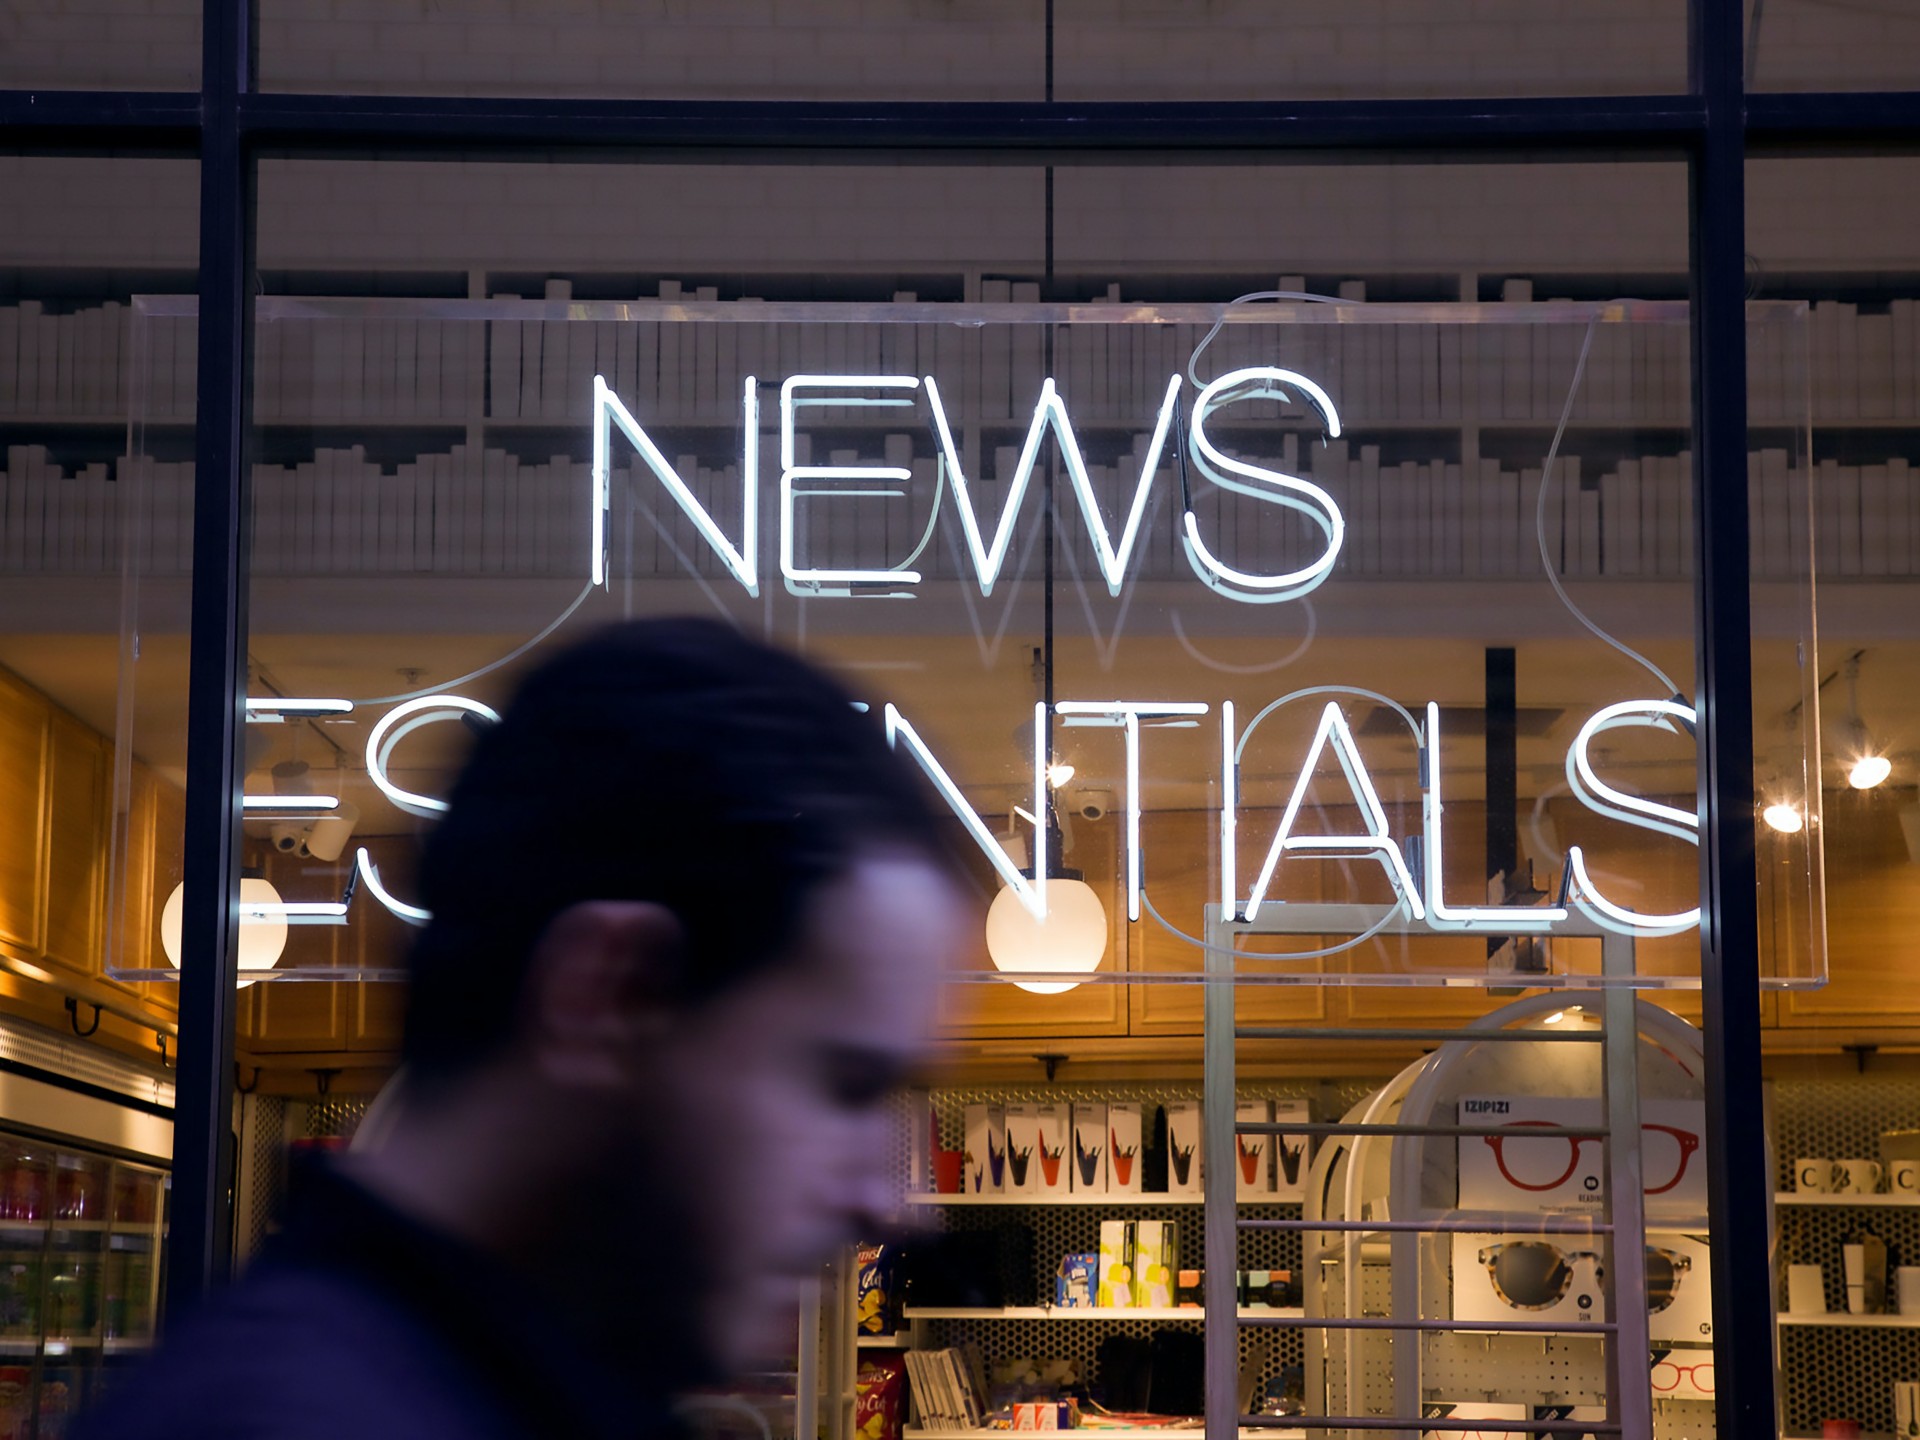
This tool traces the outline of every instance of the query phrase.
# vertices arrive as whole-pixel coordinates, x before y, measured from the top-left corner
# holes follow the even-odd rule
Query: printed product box
[[[1175,1276],[1179,1265],[1179,1243],[1177,1222],[1162,1220],[1141,1220],[1134,1223],[1134,1304],[1143,1307],[1169,1308],[1174,1305]]]
[[[1057,1307],[1068,1308],[1090,1307],[1094,1304],[1097,1282],[1099,1257],[1097,1253],[1068,1255],[1063,1258],[1056,1274],[1054,1302]]]
[[[1168,1193],[1199,1195],[1203,1187],[1203,1163],[1202,1107],[1198,1101],[1169,1102],[1165,1107],[1168,1131]]]
[[[1003,1192],[1010,1194],[1038,1194],[1041,1190],[1041,1169],[1038,1142],[1041,1126],[1040,1113],[1044,1106],[1032,1103],[1009,1103],[1004,1108],[1006,1131],[1006,1181]]]
[[[1605,1121],[1598,1098],[1463,1096],[1458,1105],[1459,1123],[1496,1132],[1459,1138],[1459,1208],[1471,1210],[1585,1210],[1598,1214],[1605,1205],[1605,1149],[1600,1137],[1551,1136],[1528,1133],[1549,1126],[1598,1129]],[[1699,1101],[1648,1099],[1641,1104],[1641,1164],[1648,1220],[1705,1213],[1704,1104]]]
[[[1267,1134],[1235,1134],[1235,1176],[1236,1196],[1241,1199],[1262,1199],[1273,1194],[1272,1136]],[[1246,1123],[1269,1123],[1273,1120],[1274,1103],[1269,1100],[1240,1101],[1236,1108],[1236,1121]]]
[[[995,1105],[971,1104],[965,1107],[963,1170],[962,1187],[969,1194],[1001,1194],[1006,1190],[1006,1122],[1003,1108]]]
[[[1139,1194],[1142,1188],[1141,1180],[1143,1127],[1143,1107],[1138,1103],[1112,1103],[1107,1106],[1108,1162],[1108,1192],[1119,1194]]]
[[[1312,1156],[1312,1136],[1308,1134],[1282,1134],[1273,1137],[1273,1144],[1276,1199],[1304,1200]],[[1283,1100],[1274,1102],[1273,1118],[1277,1124],[1291,1121],[1306,1123],[1311,1121],[1311,1106],[1307,1100]]]
[[[1048,1401],[1044,1402],[1017,1402],[1012,1406],[1010,1430],[1015,1431],[1053,1431],[1073,1429],[1075,1421],[1075,1407],[1069,1401]]]
[[[1104,1193],[1108,1188],[1108,1109],[1107,1105],[1075,1102],[1072,1106],[1072,1188],[1075,1192]]]
[[[1036,1106],[1033,1165],[1037,1169],[1039,1183],[1034,1193],[1063,1196],[1069,1192],[1073,1166],[1069,1156],[1071,1141],[1070,1107],[1064,1103],[1049,1103]]]
[[[1099,1307],[1124,1307],[1132,1304],[1133,1282],[1133,1225],[1125,1220],[1102,1220],[1100,1227],[1100,1238],[1098,1254],[1098,1278],[1095,1301]]]
[[[1179,1270],[1176,1276],[1175,1305],[1182,1308],[1201,1308],[1204,1304],[1204,1268]]]
[[[1545,1235],[1459,1234],[1452,1238],[1453,1319],[1483,1321],[1584,1322],[1608,1320],[1600,1274],[1602,1237],[1557,1233]],[[1650,1338],[1655,1341],[1711,1342],[1713,1335],[1710,1299],[1710,1270],[1707,1245],[1691,1236],[1653,1230],[1646,1235],[1646,1266]]]

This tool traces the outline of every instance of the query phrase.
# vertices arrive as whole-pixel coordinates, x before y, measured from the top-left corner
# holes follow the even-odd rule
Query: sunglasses
[[[1580,1167],[1582,1145],[1600,1140],[1594,1136],[1534,1136],[1497,1134],[1482,1137],[1493,1151],[1498,1168],[1509,1184],[1521,1190],[1542,1191],[1557,1189],[1571,1179]],[[1642,1124],[1642,1161],[1646,1195],[1653,1196],[1673,1190],[1681,1182],[1701,1142],[1698,1134],[1674,1126]],[[1510,1121],[1505,1128],[1514,1130],[1555,1124],[1545,1120]]]
[[[1598,1251],[1568,1251],[1547,1242],[1532,1240],[1500,1243],[1481,1249],[1478,1260],[1486,1267],[1495,1292],[1502,1301],[1515,1309],[1542,1310],[1558,1304],[1571,1288],[1578,1263],[1593,1262],[1596,1281],[1604,1278]],[[1650,1244],[1645,1249],[1647,1313],[1657,1314],[1673,1304],[1683,1275],[1691,1268],[1690,1256]]]

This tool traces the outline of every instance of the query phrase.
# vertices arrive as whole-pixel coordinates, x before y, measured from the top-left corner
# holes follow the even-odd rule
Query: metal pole
[[[1746,469],[1745,247],[1743,18],[1740,0],[1690,0],[1691,84],[1706,106],[1707,122],[1690,160],[1696,598],[1698,809],[1702,822],[1701,941],[1710,1237],[1715,1340],[1717,1431],[1722,1440],[1759,1440],[1776,1434],[1769,1198],[1772,1187],[1761,1104],[1760,987],[1753,784],[1751,617]]]
[[[232,1234],[234,1015],[243,773],[235,760],[244,713],[250,511],[245,454],[250,421],[247,355],[251,331],[252,209],[251,162],[241,143],[238,103],[247,85],[251,4],[211,1],[204,7],[197,406],[185,833],[184,900],[174,1164],[168,1252],[168,1311],[171,1319],[194,1307],[230,1274]]]
[[[1235,1161],[1236,1099],[1233,961],[1214,925],[1206,931],[1213,946],[1205,952],[1203,1128],[1203,1174],[1205,1349],[1205,1440],[1234,1440],[1238,1427],[1239,1326],[1237,1301],[1238,1217]]]
[[[1622,1435],[1653,1435],[1650,1371],[1646,1367],[1650,1347],[1645,1260],[1645,1213],[1639,1087],[1638,993],[1627,988],[1609,988],[1604,997],[1605,1046],[1602,1052],[1603,1108],[1609,1135],[1604,1143],[1608,1230],[1603,1249],[1614,1330],[1607,1343],[1609,1355],[1608,1419],[1620,1425]],[[1602,943],[1602,970],[1610,979],[1632,975],[1635,963],[1634,942],[1628,937],[1610,934]]]

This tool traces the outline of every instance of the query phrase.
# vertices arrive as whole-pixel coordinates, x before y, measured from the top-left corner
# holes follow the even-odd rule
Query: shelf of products
[[[1775,1196],[1775,1204],[1781,1206],[1874,1207],[1910,1208],[1920,1207],[1920,1195],[1897,1193],[1852,1193],[1842,1194],[1811,1192],[1778,1192]]]
[[[1127,1322],[1138,1321],[1202,1321],[1205,1317],[1204,1307],[1034,1306],[1030,1307],[907,1307],[902,1314],[906,1320],[1058,1320]],[[1305,1311],[1298,1307],[1239,1307],[1240,1317],[1302,1317]]]
[[[1777,1318],[1779,1326],[1784,1327],[1920,1329],[1920,1315],[1884,1314],[1859,1314],[1830,1312],[1818,1314],[1780,1313]]]
[[[1073,1433],[1113,1437],[1117,1440],[1132,1440],[1136,1437],[1157,1436],[1162,1440],[1204,1440],[1205,1430],[1189,1425],[1143,1426],[1081,1425]],[[939,1430],[908,1426],[903,1429],[903,1440],[996,1440],[1012,1432],[1003,1429]],[[1245,1440],[1305,1440],[1305,1429],[1282,1428],[1278,1429],[1263,1426],[1258,1428],[1241,1428],[1238,1433]]]
[[[1198,1209],[1203,1203],[1203,1197],[1196,1194],[1158,1192],[1137,1194],[1080,1192],[1046,1195],[1008,1195],[920,1192],[906,1196],[908,1205],[939,1206],[1033,1207],[1038,1206],[1095,1206],[1116,1208],[1142,1206],[1188,1206]],[[1244,1205],[1299,1205],[1301,1201],[1277,1196],[1262,1196],[1240,1201]]]

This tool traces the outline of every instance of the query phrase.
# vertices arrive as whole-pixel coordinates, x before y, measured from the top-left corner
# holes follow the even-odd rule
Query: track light
[[[1767,825],[1777,832],[1784,834],[1798,834],[1804,827],[1804,819],[1799,809],[1791,804],[1783,801],[1768,805],[1762,812],[1762,817]]]
[[[1891,774],[1892,763],[1873,741],[1860,715],[1857,686],[1862,654],[1857,651],[1846,664],[1849,712],[1841,727],[1849,786],[1857,790],[1872,789],[1885,782]]]

